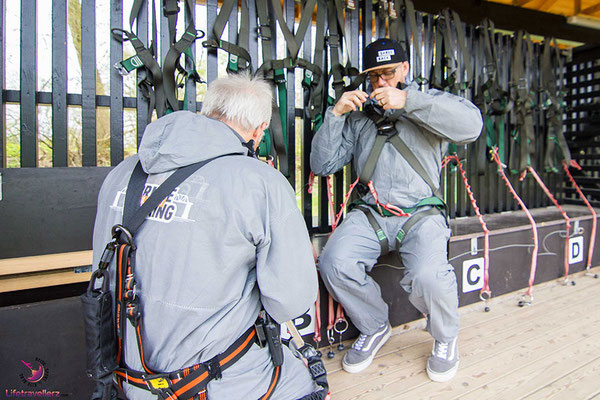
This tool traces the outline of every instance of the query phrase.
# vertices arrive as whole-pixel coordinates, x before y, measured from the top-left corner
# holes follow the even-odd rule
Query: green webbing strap
[[[432,196],[421,200],[415,206],[406,208],[400,208],[404,213],[411,214],[420,208],[426,206],[430,206],[438,208],[444,211],[445,214],[446,205],[443,200],[442,200],[436,196]],[[377,213],[384,217],[392,217],[397,215],[391,212],[384,208],[377,207],[376,205],[369,204],[365,202],[361,199],[354,201],[350,206],[350,210],[358,206],[367,206]]]
[[[165,114],[165,99],[163,89],[163,74],[159,65],[150,50],[144,46],[144,45],[133,32],[129,32],[119,28],[112,28],[111,31],[116,40],[124,41],[123,36],[124,34],[130,42],[136,51],[136,54],[150,72],[153,80],[146,87],[146,92],[150,101],[149,103],[148,122],[150,122],[154,106],[156,106],[157,116],[160,117]]]
[[[399,136],[397,133],[388,139],[390,142],[396,149],[405,159],[409,164],[417,173],[430,187],[432,191],[434,196],[438,197],[443,200],[443,196],[441,192],[441,188],[436,188],[435,184],[431,177],[429,176],[424,168],[418,159]]]
[[[381,255],[386,255],[389,251],[389,245],[387,237],[385,233],[377,221],[368,207],[361,206],[357,206],[356,209],[364,213],[376,234],[380,244],[381,248]]]
[[[370,152],[366,162],[362,170],[359,178],[359,182],[364,185],[367,186],[373,174],[377,164],[379,158],[383,148],[385,144],[388,140],[388,136],[377,134],[374,144]]]
[[[396,236],[398,243],[399,248],[403,241],[412,227],[418,223],[421,220],[426,217],[440,214],[444,213],[438,208],[431,208],[431,209],[411,215],[399,231]]]
[[[296,34],[293,34],[289,29],[284,19],[280,1],[278,0],[271,0],[271,4],[280,28],[285,38],[287,47],[290,55],[292,59],[296,59],[302,43],[307,31],[309,24],[312,20],[313,13],[317,0],[307,0],[302,12],[300,20]]]

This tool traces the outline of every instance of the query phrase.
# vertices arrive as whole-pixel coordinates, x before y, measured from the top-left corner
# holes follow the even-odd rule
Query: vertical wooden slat
[[[136,125],[137,147],[139,148],[143,134],[147,124],[149,111],[148,108],[148,101],[144,97],[141,90],[136,85]],[[143,2],[136,20],[137,27],[136,32],[137,36],[140,40],[147,48],[150,45],[148,19],[148,2]],[[146,78],[146,72],[142,69],[136,69],[136,82],[138,85],[142,80]]]
[[[305,221],[306,226],[310,229],[313,227],[312,216],[312,197],[310,193],[308,193],[308,187],[307,183],[310,172],[310,160],[311,144],[313,136],[312,125],[310,118],[305,117],[303,120],[303,132],[301,162],[301,174],[302,190],[301,195],[303,216]],[[319,61],[313,58],[312,39],[312,29],[309,27],[306,34],[304,44],[302,56],[305,60],[313,60],[313,64]],[[307,107],[308,97],[303,104],[303,107]],[[317,7],[321,7],[320,3]]]
[[[110,34],[110,130],[110,151],[111,165],[116,165],[123,160],[124,151],[123,146],[123,81],[122,77],[116,69],[111,67],[115,64],[121,61],[123,57],[123,46],[121,42],[114,39]],[[122,1],[118,0],[111,0],[110,23],[112,27],[123,27],[123,8]]]
[[[257,14],[256,9],[256,2],[251,0],[240,0],[243,1],[248,1],[249,11],[249,39],[248,48],[251,59],[252,72],[257,70],[258,66],[258,44],[260,40],[258,36]]]
[[[3,60],[0,64],[0,168],[6,168],[6,137],[4,123],[4,117],[5,113],[3,100],[4,80],[5,73],[4,68],[4,63]],[[4,61],[4,42],[5,38],[4,33],[4,23],[5,9],[4,0],[0,0],[0,53]]]
[[[96,0],[87,0],[82,2],[81,9],[81,46],[82,58],[81,62],[82,84],[82,166],[97,166],[96,155],[97,151],[96,146],[96,56],[95,27],[96,23],[95,12],[95,4]]]
[[[295,151],[295,141],[295,124],[296,120],[295,115],[295,70],[291,68],[287,70],[286,83],[287,101],[287,108],[286,112],[287,116],[287,140],[288,170],[290,175],[289,180],[291,186],[295,189],[296,185],[295,170],[296,172]],[[289,30],[295,35],[295,28],[294,24],[295,18],[295,0],[284,0],[286,24]],[[297,38],[298,43],[302,41],[302,38]],[[286,47],[286,54],[289,54]],[[310,10],[311,16],[313,10]]]
[[[362,31],[363,45],[363,49],[370,43],[372,42],[372,22],[373,24],[372,8],[373,2],[367,1],[362,4],[360,4],[362,12],[362,18],[363,24]]]
[[[68,152],[67,141],[67,106],[66,102],[67,86],[67,52],[66,48],[67,36],[67,15],[66,2],[63,0],[52,0],[52,155],[54,167],[67,167],[67,161]]]
[[[36,96],[36,80],[37,72],[36,55],[37,41],[36,0],[22,0],[21,5],[21,69],[20,73],[21,87],[20,112],[21,124],[21,167],[37,167],[37,162],[38,151],[37,144],[37,119]]]
[[[216,79],[218,75],[218,63],[217,50],[209,47],[207,50],[207,82],[209,83]],[[207,33],[212,32],[214,24],[217,14],[217,0],[207,0],[206,13],[207,11]]]
[[[196,112],[197,108],[196,99],[196,82],[192,79],[188,79],[185,86],[185,102],[186,100],[185,108],[190,111]],[[196,47],[197,43],[201,43],[201,39],[191,43],[190,50],[193,56],[191,61],[188,57],[185,57],[185,67],[188,71],[195,68],[196,55],[197,53]],[[185,25],[186,27],[191,20],[196,21],[196,10],[194,5],[190,13],[187,8],[182,6],[185,10]]]

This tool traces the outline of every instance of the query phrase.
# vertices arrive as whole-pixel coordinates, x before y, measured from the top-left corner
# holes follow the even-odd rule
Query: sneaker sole
[[[342,362],[342,366],[344,370],[349,373],[358,373],[364,370],[369,367],[373,360],[376,354],[379,350],[387,341],[391,335],[391,328],[383,337],[379,343],[373,351],[372,355],[363,361],[359,363],[355,364],[346,364],[344,359]]]
[[[446,382],[450,380],[456,375],[458,368],[459,362],[457,361],[456,365],[447,371],[442,373],[431,371],[428,364],[427,367],[427,373],[429,377],[432,381],[439,382]]]

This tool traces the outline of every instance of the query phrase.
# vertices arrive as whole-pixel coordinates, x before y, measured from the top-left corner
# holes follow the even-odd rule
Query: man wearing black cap
[[[417,83],[404,87],[410,69],[406,54],[398,42],[388,39],[379,39],[366,47],[363,56],[363,71],[372,89],[370,93],[359,90],[345,92],[335,105],[328,109],[323,123],[312,142],[311,167],[315,174],[325,176],[337,172],[351,161],[364,186],[364,195],[329,239],[319,259],[319,269],[327,288],[342,305],[361,333],[342,361],[343,369],[352,373],[360,372],[370,365],[375,355],[391,334],[387,304],[383,301],[379,285],[366,273],[372,269],[380,255],[388,251],[398,250],[406,272],[400,284],[408,292],[411,303],[428,318],[427,329],[434,338],[433,350],[427,361],[427,373],[433,381],[447,381],[455,375],[458,368],[458,352],[457,339],[459,324],[457,284],[453,267],[448,263],[447,246],[450,234],[443,211],[444,207],[440,190],[441,161],[449,143],[464,144],[474,141],[483,127],[479,109],[466,99],[438,90],[419,91]]]

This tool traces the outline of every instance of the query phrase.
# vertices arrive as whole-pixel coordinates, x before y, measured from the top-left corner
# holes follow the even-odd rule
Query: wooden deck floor
[[[434,383],[429,380],[425,371],[426,359],[432,348],[432,339],[424,329],[424,320],[394,328],[391,338],[380,351],[371,366],[360,374],[350,374],[340,369],[343,352],[336,352],[335,358],[326,360],[333,400],[364,399],[563,399],[573,400],[600,398],[600,280],[578,273],[573,276],[576,286],[564,286],[555,280],[533,287],[534,303],[521,309],[517,304],[523,291],[507,294],[489,301],[490,312],[484,312],[482,302],[461,308],[461,327],[459,337],[460,367],[456,377],[448,383]],[[600,275],[600,266],[592,270]]]

